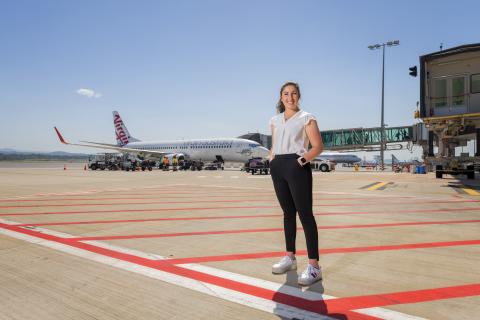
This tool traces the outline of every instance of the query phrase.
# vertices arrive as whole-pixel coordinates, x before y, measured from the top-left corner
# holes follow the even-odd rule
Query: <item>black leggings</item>
[[[283,154],[276,155],[270,163],[271,174],[276,194],[284,214],[284,227],[286,246],[286,251],[296,253],[295,244],[297,227],[296,226],[296,212],[298,212],[305,234],[308,254],[308,258],[318,260],[319,256],[318,251],[318,231],[312,208],[312,173],[309,163],[302,167],[296,160],[300,157],[296,154]]]

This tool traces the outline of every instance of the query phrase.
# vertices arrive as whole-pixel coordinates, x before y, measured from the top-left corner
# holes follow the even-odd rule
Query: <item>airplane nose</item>
[[[269,153],[269,150],[266,148],[261,146],[257,146],[259,147],[254,148],[253,152],[253,156],[256,157],[267,158]]]

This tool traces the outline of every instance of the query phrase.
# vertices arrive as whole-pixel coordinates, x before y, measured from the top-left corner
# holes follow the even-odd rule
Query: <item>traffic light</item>
[[[409,70],[410,70],[409,75],[413,77],[416,77],[417,75],[417,66],[412,66],[414,67],[410,67]]]

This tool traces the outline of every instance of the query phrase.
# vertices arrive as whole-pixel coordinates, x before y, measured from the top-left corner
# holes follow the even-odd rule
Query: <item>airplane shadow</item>
[[[286,281],[273,296],[272,300],[277,303],[273,313],[280,318],[285,320],[289,319],[296,320],[304,319],[306,317],[300,313],[296,313],[290,308],[285,308],[291,298],[290,294],[296,290],[296,293],[300,292],[299,296],[300,298],[309,299],[313,293],[323,294],[325,290],[323,286],[323,281],[320,281],[309,287],[300,287],[297,282],[298,276],[296,270],[292,270],[286,273]],[[314,299],[314,306],[318,315],[318,319],[323,319],[322,315],[332,319],[347,320],[349,319],[345,314],[335,313],[329,313],[326,305],[323,300]],[[317,317],[308,317],[308,319],[317,319]]]

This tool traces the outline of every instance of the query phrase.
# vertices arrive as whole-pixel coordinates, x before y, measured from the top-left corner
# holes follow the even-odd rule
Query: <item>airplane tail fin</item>
[[[118,112],[117,111],[113,111],[113,122],[115,130],[117,145],[120,146],[124,146],[129,143],[132,142],[140,141],[130,135],[125,125]]]
[[[54,128],[61,143],[65,144],[69,144],[63,137],[60,132],[57,128],[58,127],[54,127]]]

